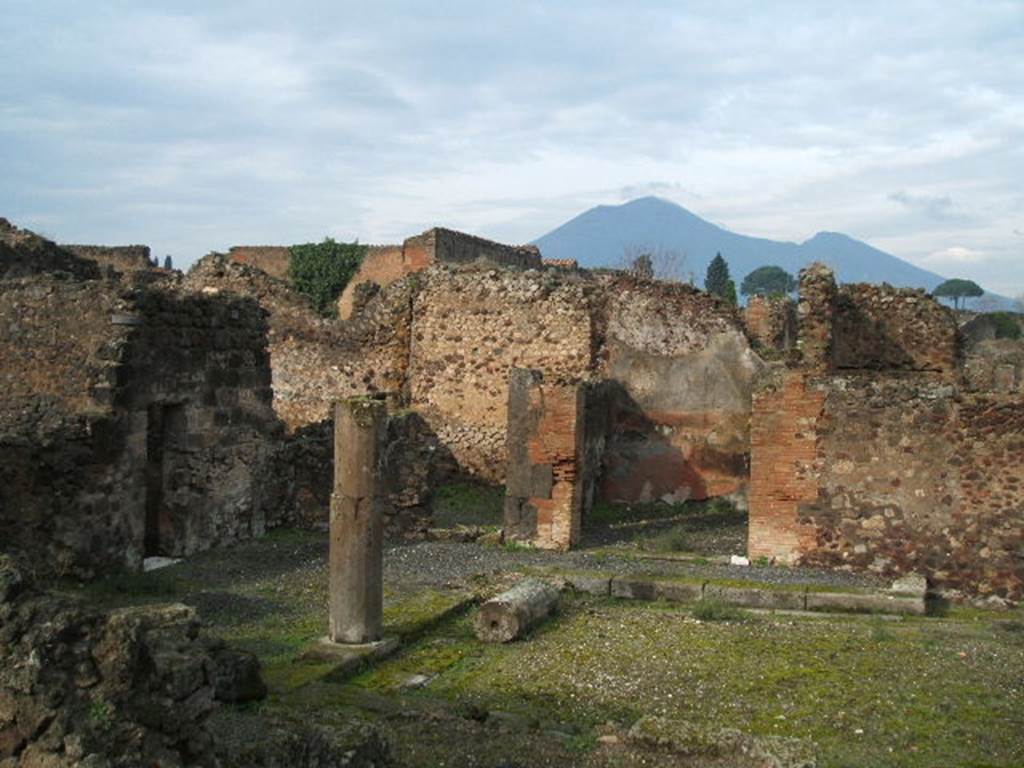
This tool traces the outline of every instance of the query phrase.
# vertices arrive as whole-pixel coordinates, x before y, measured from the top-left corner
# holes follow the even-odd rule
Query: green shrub
[[[308,296],[319,313],[325,316],[335,316],[337,312],[336,302],[339,296],[358,269],[368,247],[355,243],[339,243],[328,237],[323,242],[295,245],[290,248],[290,258],[289,276],[295,289]]]
[[[996,312],[990,314],[995,330],[995,337],[998,339],[1007,339],[1016,340],[1020,338],[1022,334],[1021,326],[1015,314],[1008,312]]]

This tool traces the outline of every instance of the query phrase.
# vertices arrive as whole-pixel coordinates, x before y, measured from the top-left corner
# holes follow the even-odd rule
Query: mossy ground
[[[673,764],[671,758],[628,746],[622,736],[639,718],[653,715],[711,731],[731,727],[755,735],[790,736],[816,743],[822,766],[1016,766],[1024,763],[1024,615],[953,608],[940,617],[898,619],[747,613],[700,622],[688,606],[568,597],[561,612],[522,642],[499,646],[479,644],[471,631],[471,611],[448,613],[484,584],[463,582],[441,587],[410,580],[387,583],[385,605],[387,632],[405,636],[405,646],[396,656],[347,677],[335,676],[333,665],[300,661],[301,650],[326,632],[326,535],[284,531],[230,549],[208,552],[156,573],[108,580],[74,591],[109,605],[178,600],[195,606],[210,631],[260,655],[271,694],[259,707],[279,720],[342,726],[357,721],[372,722],[392,738],[400,764],[411,766],[591,766]],[[414,676],[427,683],[410,688]]]
[[[723,498],[705,501],[693,501],[677,504],[658,502],[647,504],[596,504],[584,521],[584,540],[591,546],[602,545],[620,549],[651,553],[679,553],[701,556],[741,554],[746,551],[747,514]]]

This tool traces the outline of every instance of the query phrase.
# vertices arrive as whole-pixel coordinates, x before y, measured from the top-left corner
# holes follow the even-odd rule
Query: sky
[[[448,226],[506,242],[531,241],[589,207],[653,194],[677,202],[705,219],[742,234],[799,242],[822,230],[843,232],[942,275],[971,277],[993,292],[1024,295],[1024,0],[897,2],[485,2],[195,2],[3,0],[0,35],[0,215],[61,242],[144,243],[182,267],[208,252],[239,244],[287,244],[332,238],[370,243],[396,242],[433,226]]]

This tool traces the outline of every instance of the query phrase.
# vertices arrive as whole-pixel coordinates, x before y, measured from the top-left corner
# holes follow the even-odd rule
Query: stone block
[[[654,581],[643,579],[619,578],[613,578],[611,582],[611,589],[610,593],[612,597],[650,601],[657,599],[659,591]]]
[[[598,596],[609,596],[611,592],[611,577],[572,575],[565,577],[565,584],[575,591]]]
[[[808,592],[806,598],[806,606],[808,610],[852,612],[924,615],[927,609],[923,597],[915,597],[876,593],[838,593]]]
[[[704,589],[704,598],[716,599],[729,604],[751,608],[770,609],[803,610],[805,606],[805,593],[801,591],[789,591],[775,590],[759,587],[744,587],[707,584]]]
[[[696,582],[686,582],[664,581],[655,583],[655,593],[657,598],[672,602],[688,603],[700,600],[704,590],[704,584]]]

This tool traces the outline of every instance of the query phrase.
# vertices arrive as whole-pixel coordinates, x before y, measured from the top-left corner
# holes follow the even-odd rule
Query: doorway
[[[184,445],[186,426],[184,403],[168,404],[150,404],[147,414],[147,442],[144,552],[146,557],[173,555],[176,543],[175,526],[168,491],[175,455]]]

